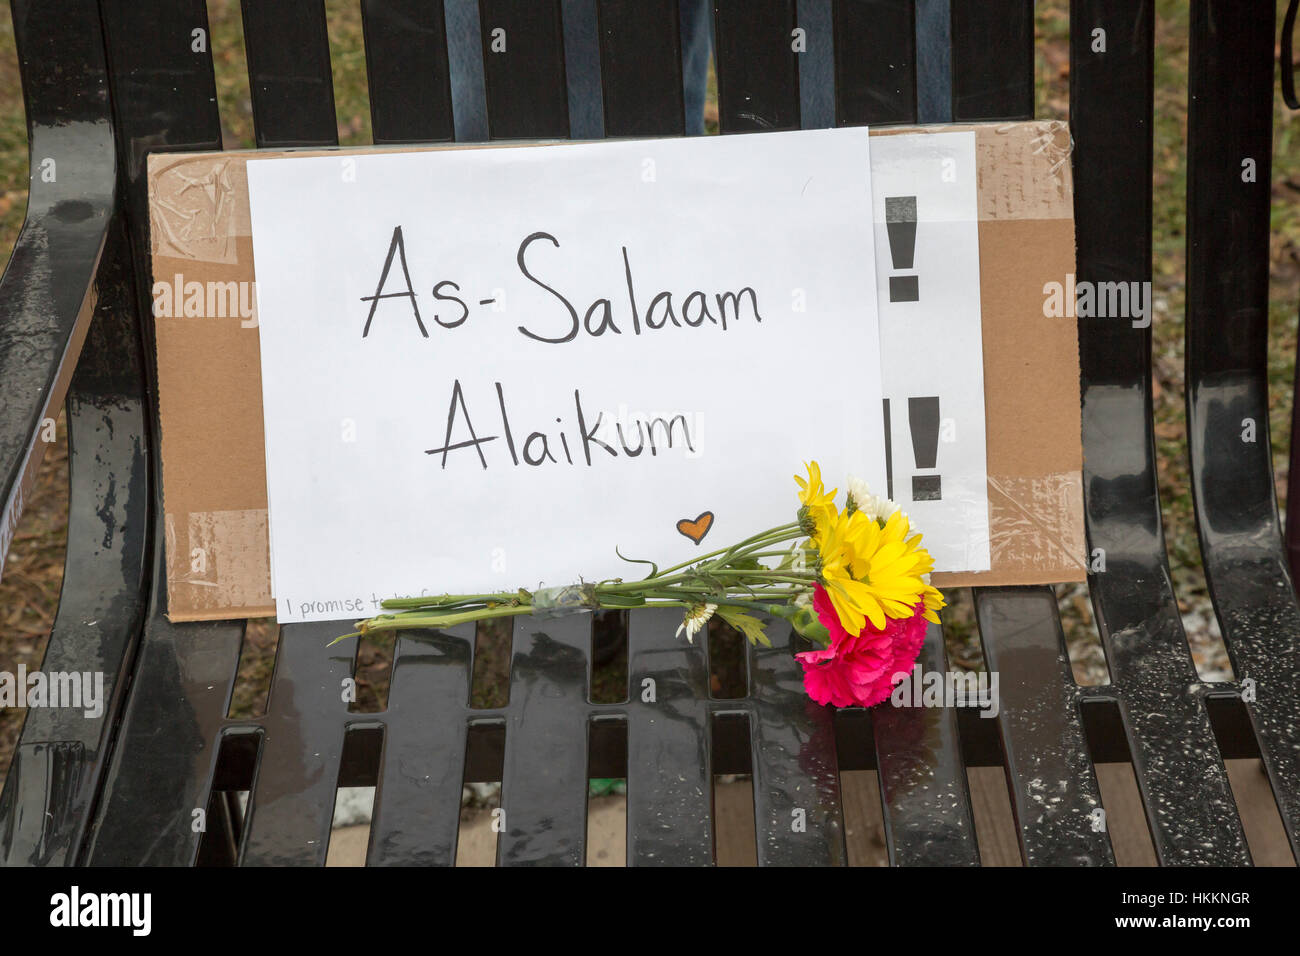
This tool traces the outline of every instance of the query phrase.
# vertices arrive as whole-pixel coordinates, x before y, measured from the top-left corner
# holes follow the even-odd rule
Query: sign
[[[507,590],[645,573],[618,556],[674,563],[794,518],[794,472],[815,457],[832,483],[854,473],[883,491],[886,473],[877,283],[871,159],[866,128],[729,137],[251,160],[247,164],[261,355],[273,597],[281,623],[368,616],[385,596]],[[939,296],[944,276],[920,270],[919,301]],[[929,200],[918,199],[918,247],[923,253]],[[973,356],[979,356],[978,287],[967,292],[974,304]],[[936,357],[920,352],[903,356],[911,370]],[[894,439],[894,479],[915,469],[900,464]]]
[[[887,444],[888,495],[910,515],[940,571],[987,571],[990,567],[990,544],[976,158],[974,132],[961,132],[881,136],[872,141],[872,173]]]

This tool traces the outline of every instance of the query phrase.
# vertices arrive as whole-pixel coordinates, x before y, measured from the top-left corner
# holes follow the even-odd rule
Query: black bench
[[[966,767],[1004,766],[1025,863],[1113,864],[1111,839],[1092,814],[1102,804],[1093,762],[1132,761],[1158,861],[1165,864],[1251,862],[1223,759],[1256,756],[1266,769],[1293,853],[1300,853],[1300,616],[1278,518],[1268,437],[1266,344],[1274,21],[1273,0],[1193,0],[1189,129],[1187,411],[1197,517],[1207,578],[1238,682],[1202,682],[1189,653],[1168,569],[1157,490],[1152,420],[1150,331],[1108,319],[1080,320],[1088,545],[1107,557],[1089,583],[1112,683],[1080,688],[1072,679],[1054,593],[1047,587],[976,589],[974,599],[985,662],[1002,677],[998,720],[951,709],[897,708],[836,712],[807,705],[789,646],[749,650],[746,697],[711,699],[705,643],[682,644],[672,615],[634,615],[627,630],[630,687],[654,677],[658,703],[589,704],[593,620],[585,617],[515,624],[508,705],[470,709],[473,630],[405,635],[398,641],[387,710],[352,714],[338,691],[355,670],[356,640],[325,650],[337,623],[283,627],[266,717],[228,719],[244,623],[171,624],[165,616],[165,544],[158,476],[144,156],[151,151],[219,149],[221,140],[210,45],[194,50],[193,30],[208,30],[203,0],[12,0],[29,120],[32,166],[57,158],[57,181],[33,177],[28,218],[0,287],[0,477],[11,518],[42,453],[38,427],[67,396],[72,494],[66,579],[44,669],[104,670],[111,697],[101,720],[52,709],[30,711],[0,802],[0,861],[15,864],[323,863],[337,785],[378,785],[368,862],[447,864],[454,860],[462,781],[501,780],[508,824],[498,843],[499,863],[583,863],[588,777],[628,777],[628,862],[705,864],[713,861],[712,775],[752,773],[759,864],[846,862],[839,771],[877,769],[892,864],[979,864]],[[1031,0],[781,0],[780,0],[716,0],[716,56],[722,133],[807,126],[1023,119],[1033,117],[1034,31]],[[511,55],[448,50],[440,1],[362,0],[375,143],[441,142],[474,125],[450,113],[452,83],[480,89],[491,138],[569,137],[570,96],[600,96],[600,136],[678,135],[683,131],[677,0],[480,0],[481,25],[507,29]],[[1079,279],[1148,281],[1152,250],[1153,4],[1124,0],[1080,0],[1072,5],[1071,93]],[[243,21],[258,146],[335,146],[330,54],[321,0],[243,0]],[[565,74],[566,44],[599,44],[601,75]],[[942,633],[932,627],[921,661],[928,670],[947,670]],[[599,8],[599,36],[575,36],[573,10],[583,4]],[[1089,50],[1094,26],[1108,31],[1105,58]],[[809,30],[808,53],[791,51],[795,25]],[[1255,182],[1242,182],[1242,157],[1257,160]],[[1240,441],[1244,418],[1257,422],[1258,441]],[[791,829],[793,809],[806,811],[806,832]],[[209,808],[206,837],[193,824],[201,808]],[[247,812],[227,795],[250,790]]]

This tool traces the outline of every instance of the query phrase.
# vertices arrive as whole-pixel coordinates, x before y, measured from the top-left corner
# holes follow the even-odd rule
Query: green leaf
[[[646,564],[650,565],[651,570],[646,579],[656,577],[659,571],[656,563],[650,560],[644,559],[634,559],[628,558],[622,555],[617,546],[615,550],[618,557],[624,561],[629,563]]]
[[[801,569],[811,567],[813,563],[809,556],[813,550],[797,542],[782,559],[776,570],[789,570],[797,567]]]
[[[820,621],[811,607],[804,605],[784,604],[786,605],[766,605],[768,612],[789,622],[795,631],[803,637],[824,648],[829,646],[831,642],[830,632]]]
[[[325,647],[331,647],[349,638],[362,636],[360,631],[353,632],[341,635],[328,643]]]
[[[770,640],[765,634],[763,622],[754,616],[734,607],[718,607],[717,614],[730,625],[743,633],[752,644],[760,644],[766,647],[772,647]]]
[[[643,607],[646,602],[644,594],[603,594],[597,589],[597,599],[601,607],[609,609]]]
[[[727,586],[713,575],[702,572],[688,572],[684,579],[683,584],[690,588],[703,588],[718,591],[725,591]]]
[[[729,562],[723,567],[736,570],[767,570],[756,558],[750,557],[746,557]]]
[[[822,624],[813,610],[807,606],[797,608],[791,620],[793,627],[800,635],[824,648],[829,646],[831,642],[830,631]]]

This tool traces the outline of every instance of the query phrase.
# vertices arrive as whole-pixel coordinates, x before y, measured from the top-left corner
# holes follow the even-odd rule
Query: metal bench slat
[[[895,865],[974,865],[980,862],[955,710],[945,708],[895,707],[890,704],[874,708],[871,721],[889,861]],[[880,2],[839,2],[835,3],[836,85],[839,121],[843,125],[915,122],[918,116],[916,67],[917,25],[913,3],[884,0]],[[941,627],[930,626],[919,663],[925,671],[947,671]],[[931,38],[931,45],[947,40]]]
[[[835,0],[835,78],[837,126],[908,124],[917,122],[916,20],[914,0]]]
[[[1094,823],[1093,811],[1102,807],[1099,789],[1089,753],[1053,591],[1043,587],[976,588],[975,603],[987,668],[999,673],[1000,706],[999,723],[1022,854],[1026,865],[1090,865],[1115,863],[1106,829]]]
[[[1084,489],[1091,552],[1107,563],[1088,579],[1102,635],[1156,854],[1160,863],[1240,865],[1251,859],[1183,629],[1170,577],[1161,523],[1151,412],[1151,328],[1141,318],[1080,317],[1080,354],[1083,381]],[[1083,0],[1072,5],[1071,96],[1079,282],[1151,282],[1152,141],[1154,9],[1119,0]],[[1097,30],[1104,31],[1105,52],[1094,51]]]
[[[151,580],[156,584],[132,669],[132,681],[84,858],[91,865],[189,865],[195,860],[202,834],[194,832],[194,811],[206,808],[217,757],[221,727],[238,663],[243,622],[174,625],[165,619],[165,575],[163,510],[156,480],[150,486],[153,528]],[[145,156],[148,151],[220,148],[221,137],[204,0],[146,3],[130,0],[102,0],[100,8],[107,53],[120,171],[126,183],[122,201],[131,244],[137,317],[145,331],[145,367],[153,367]],[[128,280],[123,278],[110,307],[127,308]],[[150,450],[149,467],[157,468],[156,445]],[[121,355],[105,357],[120,364]]]
[[[385,723],[385,732],[370,835],[369,865],[450,866],[455,864],[464,773],[474,625],[462,625],[444,632],[424,631],[405,632],[397,641]]]
[[[362,0],[361,7],[373,142],[383,144],[444,141],[454,139],[454,131],[445,16],[443,0]]]
[[[26,216],[0,285],[4,321],[0,326],[0,379],[4,388],[0,411],[0,568],[48,443],[38,440],[44,419],[58,415],[89,327],[94,300],[91,286],[106,239],[114,201],[115,159],[102,38],[93,4],[78,0],[63,11],[27,2],[14,4],[13,19],[29,116],[31,182]],[[84,32],[68,39],[50,20],[77,17],[87,21]],[[50,282],[55,272],[71,281]]]
[[[1034,33],[1033,0],[951,0],[952,70],[952,117],[955,122],[971,122],[1003,119],[1012,120],[1032,118],[1034,111]]]
[[[124,201],[130,227],[141,304],[150,306],[147,185],[145,181],[145,157],[148,152],[184,150],[220,150],[222,141],[211,52],[211,37],[205,0],[100,0],[107,52],[120,171],[127,180]],[[197,52],[195,31],[201,31],[205,44]],[[152,312],[146,307],[141,313],[146,323]]]
[[[627,614],[630,700],[625,707],[627,744],[627,832],[626,857],[628,865],[693,866],[713,864],[711,719],[709,707],[709,681],[704,639],[692,645],[675,635],[681,614],[664,609]],[[685,128],[682,39],[678,0],[600,0],[598,14],[605,136],[681,135]]]
[[[1087,748],[1077,694],[1069,664],[1054,593],[1048,586],[973,589],[976,613],[987,670],[999,673],[1000,710],[997,718],[1022,855],[1027,865],[1114,863],[1113,853],[1105,829],[1093,829],[1091,812],[1101,807],[1100,793]],[[1033,6],[1031,0],[951,0],[953,119],[958,122],[1032,118],[1034,110],[1034,39]]]
[[[1275,7],[1264,0],[1232,3],[1203,0],[1192,5],[1189,62],[1186,357],[1188,433],[1192,483],[1206,576],[1225,640],[1246,704],[1293,853],[1300,860],[1300,701],[1295,692],[1300,671],[1300,613],[1283,546],[1274,490],[1269,435],[1268,348],[1269,243]]]
[[[323,0],[242,0],[241,6],[257,147],[270,148],[337,145],[338,135],[334,101],[328,33]]]
[[[693,645],[674,634],[682,615],[670,610],[647,610],[628,615],[630,700],[627,706],[627,807],[628,827],[627,860],[630,865],[688,866],[713,864],[711,721],[709,701],[709,672],[705,656],[706,639],[702,634]]]
[[[802,665],[793,657],[797,637],[779,621],[768,628],[773,647],[749,647],[749,708],[757,855],[759,866],[846,865],[847,860],[833,711],[810,700],[804,690]]]
[[[351,621],[283,625],[263,726],[264,734],[252,791],[250,795],[241,865],[323,865],[329,840],[344,740],[342,721],[347,706],[343,699],[344,682],[353,675],[357,637],[327,648],[329,642],[347,630]]]
[[[684,131],[684,116],[681,39],[678,9],[680,0],[601,0],[599,9],[600,58],[603,78],[604,134],[613,137],[681,135]]]
[[[480,0],[480,21],[490,134],[492,139],[566,138],[571,134],[564,58],[565,50],[563,25],[559,0],[539,0],[526,4],[515,3],[510,0]]]
[[[66,565],[60,602],[41,666],[44,673],[103,673],[99,715],[87,717],[88,709],[36,708],[28,711],[14,764],[17,769],[26,748],[38,748],[56,759],[25,761],[24,798],[0,810],[0,819],[25,817],[25,825],[10,833],[0,823],[0,863],[76,864],[90,825],[90,815],[107,761],[110,737],[125,694],[125,684],[147,603],[149,476],[144,378],[138,343],[127,240],[120,217],[114,220],[96,283],[100,294],[88,338],[68,394],[69,504]],[[57,782],[61,775],[73,785]]]
[[[104,47],[96,4],[78,1],[58,8],[18,1],[11,6],[26,101],[32,172],[28,211],[0,285],[0,518],[0,567],[47,446],[43,433],[66,398],[69,455],[67,553],[60,603],[41,665],[44,673],[100,671],[104,682],[99,715],[87,717],[85,708],[32,708],[27,711],[0,798],[0,865],[67,865],[76,863],[86,835],[147,593],[147,460],[143,377],[137,350],[128,259],[121,219],[114,216],[115,163]],[[56,181],[46,182],[42,164],[56,162]]]
[[[282,627],[255,779],[249,801],[241,865],[323,864],[327,850],[343,745],[342,681],[352,674],[356,638],[326,650],[326,645],[348,625],[326,622]],[[241,5],[257,146],[270,148],[337,145],[337,135],[327,23],[322,0],[245,0]]]
[[[956,710],[950,707],[894,706],[889,701],[872,710],[871,715],[886,839],[890,863],[897,866],[978,865],[980,861],[965,766],[961,753]],[[948,668],[941,626],[931,624],[918,663],[924,673],[946,673]]]
[[[792,48],[792,31],[796,28],[794,0],[715,0],[715,57],[720,129],[723,133],[800,128],[800,111],[797,55]]]
[[[515,621],[502,786],[503,828],[498,836],[498,865],[584,865],[585,859],[587,807],[588,665],[591,646],[591,616],[573,615],[547,620],[520,618]]]
[[[203,833],[194,831],[194,811],[206,809],[217,761],[224,718],[233,689],[242,640],[244,622],[171,624],[165,617],[156,595],[134,670],[131,696],[118,735],[87,857],[89,865],[193,865]],[[161,525],[155,540],[154,580],[163,580]]]

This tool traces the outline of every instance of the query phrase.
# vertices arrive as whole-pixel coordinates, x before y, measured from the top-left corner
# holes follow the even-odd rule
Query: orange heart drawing
[[[710,530],[714,519],[714,514],[710,511],[705,511],[694,520],[682,519],[676,523],[676,529],[682,534],[698,545]]]

